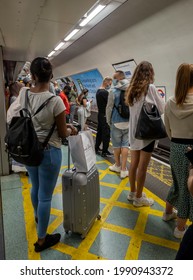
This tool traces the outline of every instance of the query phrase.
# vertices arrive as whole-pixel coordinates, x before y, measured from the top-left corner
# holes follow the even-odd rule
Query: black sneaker
[[[106,152],[104,152],[100,155],[103,157],[112,157],[114,155],[108,151]]]
[[[54,234],[51,235],[47,234],[45,238],[45,242],[41,245],[40,246],[37,242],[34,244],[35,248],[35,252],[40,252],[55,245],[56,244],[60,241],[61,235],[58,233]]]
[[[113,153],[112,153],[107,150],[106,154],[110,156],[113,156]]]
[[[102,149],[98,148],[99,149],[95,149],[95,153],[98,155],[101,155]]]

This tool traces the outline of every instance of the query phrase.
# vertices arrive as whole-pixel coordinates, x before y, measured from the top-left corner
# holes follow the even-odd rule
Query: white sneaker
[[[134,202],[133,200],[133,204],[135,207],[150,206],[154,204],[154,200],[150,198],[147,198],[145,194],[143,195],[139,198],[135,198]]]
[[[176,210],[172,210],[174,211],[170,214],[168,214],[165,212],[163,213],[162,220],[165,221],[169,221],[177,218],[177,211]]]
[[[115,172],[120,173],[121,171],[121,166],[118,166],[115,164],[111,166],[109,166],[109,170]]]
[[[183,238],[183,237],[185,233],[186,229],[182,231],[178,230],[177,226],[174,230],[174,237],[175,237],[179,239]]]
[[[136,198],[136,192],[129,192],[128,197],[127,195],[127,200],[130,201],[134,201]],[[143,191],[142,196],[145,197],[146,197],[146,195]]]
[[[129,192],[128,197],[127,195],[127,200],[130,201],[134,201],[135,200],[136,192]]]
[[[120,173],[120,178],[123,179],[127,177],[128,177],[128,170],[121,170]]]

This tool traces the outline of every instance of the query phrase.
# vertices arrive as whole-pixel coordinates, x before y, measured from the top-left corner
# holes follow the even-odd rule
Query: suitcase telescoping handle
[[[70,167],[70,150],[69,141],[68,144],[68,166],[67,171],[73,172],[77,170],[76,169],[75,166],[71,168]]]
[[[68,144],[68,172],[70,169],[70,150],[69,141]]]

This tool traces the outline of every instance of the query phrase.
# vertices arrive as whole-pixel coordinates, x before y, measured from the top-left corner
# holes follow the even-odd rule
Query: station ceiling
[[[32,0],[0,0],[0,45],[2,48],[4,61],[8,61],[11,68],[19,68],[18,65],[32,60],[35,56],[47,56],[66,35],[73,29],[77,27],[80,20],[97,2],[106,6],[97,19],[92,21],[75,36],[73,40],[69,41],[60,52],[56,53],[57,55],[52,58],[52,62],[54,66],[58,66],[73,58],[114,35],[154,14],[172,4],[180,0],[120,0],[99,0]]]

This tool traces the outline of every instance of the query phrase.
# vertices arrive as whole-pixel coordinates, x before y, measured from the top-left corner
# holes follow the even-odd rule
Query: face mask
[[[105,89],[108,90],[112,87],[109,85],[108,86],[107,85]]]
[[[118,83],[118,80],[117,79],[113,79],[112,82],[115,87]]]

